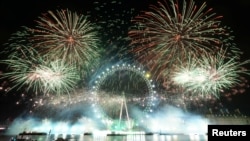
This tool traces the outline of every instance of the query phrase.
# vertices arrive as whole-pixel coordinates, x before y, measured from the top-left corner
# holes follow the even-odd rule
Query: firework
[[[196,57],[197,57],[201,54],[209,52],[214,55],[221,47],[230,48],[230,55],[239,56],[240,52],[233,42],[232,43],[234,37],[229,33],[231,32],[229,28],[221,25],[220,18],[222,17],[212,12],[212,9],[206,9],[206,3],[203,3],[200,7],[196,6],[194,1],[192,0],[188,3],[184,0],[182,4],[170,0],[170,7],[166,1],[158,2],[158,5],[151,5],[150,8],[151,11],[147,11],[135,17],[132,21],[135,25],[129,32],[129,36],[131,39],[131,43],[134,47],[130,50],[137,55],[138,60],[145,64],[150,68],[153,75],[158,79],[168,79],[169,74],[173,69],[173,64],[177,64],[178,60],[186,61],[190,55]]]
[[[55,60],[60,59],[68,64],[73,65],[80,69],[85,68],[85,69],[98,64],[98,60],[99,54],[98,50],[100,41],[98,37],[97,26],[89,21],[87,16],[81,15],[76,13],[69,10],[58,10],[55,12],[49,11],[41,16],[36,22],[37,24],[35,28],[29,28],[33,35],[30,39],[33,45],[41,54],[45,55],[51,59],[51,60]]]
[[[8,59],[3,60],[2,63],[6,64],[9,70],[1,75],[2,79],[8,78],[14,85],[11,89],[17,88],[18,90],[22,89],[26,89],[27,91],[32,90],[35,92],[51,93],[55,93],[59,94],[63,93],[67,93],[72,90],[76,85],[79,78],[74,67],[67,66],[64,62],[59,60],[53,61],[47,61],[35,51],[32,47],[21,45],[17,48],[17,50],[9,54]]]
[[[238,61],[237,57],[232,57],[230,58],[226,57],[226,50],[221,50],[217,55],[213,56],[209,54],[203,54],[200,59],[190,58],[189,62],[185,64],[178,66],[179,67],[174,74],[173,79],[175,83],[184,87],[188,91],[194,94],[200,94],[205,97],[205,96],[212,95],[220,98],[220,93],[225,91],[237,85],[241,85],[242,81],[240,79],[242,75],[249,75],[248,69],[244,69],[244,65],[249,63],[249,60],[241,62]]]
[[[60,60],[56,60],[56,61],[49,62],[47,65],[46,63],[38,66],[34,72],[33,70],[33,77],[35,74],[36,79],[38,79],[42,82],[43,86],[45,89],[45,91],[59,94],[68,93],[73,90],[77,86],[77,82],[80,80],[79,76],[76,72],[75,68],[65,65],[65,62]]]

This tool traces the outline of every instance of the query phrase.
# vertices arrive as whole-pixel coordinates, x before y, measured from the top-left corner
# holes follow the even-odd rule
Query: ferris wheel
[[[114,130],[128,130],[132,128],[138,124],[140,118],[144,118],[153,112],[153,108],[155,105],[156,97],[155,99],[156,91],[154,90],[155,86],[150,78],[150,73],[144,70],[142,66],[128,64],[122,63],[124,64],[118,64],[107,67],[101,72],[97,74],[91,88],[91,96],[93,100],[91,104],[93,108],[95,116],[109,129]]]

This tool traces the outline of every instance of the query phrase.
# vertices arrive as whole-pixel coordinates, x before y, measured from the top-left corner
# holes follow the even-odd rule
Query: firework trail
[[[102,46],[103,47],[102,54],[101,64],[108,64],[117,63],[121,61],[124,62],[131,63],[132,58],[133,54],[129,53],[129,45],[130,41],[127,34],[130,26],[131,26],[131,19],[137,14],[136,10],[132,4],[129,8],[127,5],[128,4],[123,2],[125,1],[116,1],[116,0],[104,2],[98,0],[93,2],[93,8],[90,12],[91,18],[92,16],[94,21],[99,27],[98,32],[101,34]]]

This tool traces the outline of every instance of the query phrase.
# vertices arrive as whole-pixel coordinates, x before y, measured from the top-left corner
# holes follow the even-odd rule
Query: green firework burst
[[[3,79],[8,78],[14,85],[12,88],[31,90],[37,93],[50,93],[57,94],[68,93],[74,89],[79,79],[79,75],[77,75],[75,68],[67,65],[63,61],[59,60],[51,61],[45,59],[38,54],[32,47],[26,46],[22,46],[20,45],[18,49],[10,54],[8,58],[1,62],[5,64],[9,67],[8,68],[7,72],[3,73],[1,77]]]
[[[204,96],[208,95],[212,95],[218,97],[225,91],[242,83],[240,77],[245,74],[249,76],[249,71],[243,67],[248,64],[250,60],[248,60],[241,62],[238,60],[236,56],[230,58],[226,56],[226,50],[221,50],[218,54],[214,56],[210,54],[204,54],[199,58],[192,58],[185,64],[179,66],[177,70],[174,74],[172,79],[176,84],[181,85],[184,89],[193,94],[200,94]]]

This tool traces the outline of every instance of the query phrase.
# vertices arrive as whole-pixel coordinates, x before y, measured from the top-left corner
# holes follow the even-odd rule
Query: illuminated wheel
[[[105,124],[108,129],[117,130],[121,130],[130,129],[134,127],[138,123],[138,119],[144,118],[153,112],[153,108],[155,104],[155,96],[156,92],[154,89],[155,86],[150,78],[150,74],[146,72],[143,68],[135,65],[125,64],[118,64],[110,67],[106,68],[101,72],[97,74],[93,82],[92,87],[91,94],[93,98],[92,106],[94,109],[94,113],[96,117],[100,119]]]

